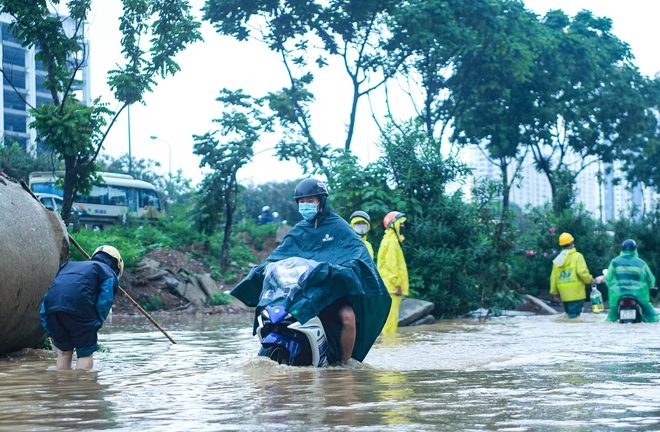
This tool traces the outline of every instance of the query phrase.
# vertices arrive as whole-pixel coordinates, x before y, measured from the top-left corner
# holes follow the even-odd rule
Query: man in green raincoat
[[[319,317],[324,326],[328,340],[328,362],[334,363],[352,358],[359,361],[364,359],[383,327],[390,309],[391,299],[387,290],[363,241],[344,219],[331,212],[326,203],[328,192],[324,183],[311,177],[300,182],[294,192],[294,198],[298,204],[303,220],[294,226],[268,258],[233,289],[231,294],[249,306],[257,307],[256,313],[270,304],[268,298],[261,298],[266,264],[292,257],[299,257],[320,263],[300,285],[301,289],[286,307],[287,311],[301,323],[305,323],[315,316]]]
[[[628,294],[634,295],[641,307],[642,311],[642,318],[643,322],[658,322],[658,315],[650,302],[650,297],[649,290],[654,286],[656,281],[647,264],[641,259],[638,256],[637,246],[635,240],[629,239],[623,242],[621,254],[612,260],[609,266],[605,281],[608,287],[610,310],[606,321],[615,322],[619,320],[617,305],[619,299],[621,295]]]

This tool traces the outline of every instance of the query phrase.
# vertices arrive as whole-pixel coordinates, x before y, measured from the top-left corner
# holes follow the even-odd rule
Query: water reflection
[[[97,372],[68,370],[64,371],[56,371],[53,365],[56,355],[33,350],[24,350],[2,364],[0,375],[2,386],[0,392],[0,430],[16,430],[17,425],[36,430],[45,428],[49,430],[110,428],[116,426],[110,403],[106,401],[106,397],[111,391],[109,385],[100,384]]]
[[[32,429],[39,430],[78,429],[171,430],[355,430],[602,430],[612,428],[623,430],[660,430],[660,375],[659,366],[660,334],[658,325],[625,326],[603,322],[601,318],[587,313],[579,320],[566,321],[558,317],[524,317],[493,319],[482,324],[471,320],[445,321],[432,326],[401,329],[400,334],[378,340],[365,362],[326,368],[293,368],[255,357],[259,345],[251,333],[251,317],[167,317],[160,320],[179,343],[173,345],[141,318],[117,317],[103,329],[99,341],[111,351],[96,358],[96,372],[54,371],[56,354],[37,350],[27,350],[12,358],[0,360],[0,430]]]

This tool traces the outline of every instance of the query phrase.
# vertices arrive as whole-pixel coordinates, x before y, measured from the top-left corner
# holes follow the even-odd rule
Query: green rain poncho
[[[650,302],[650,298],[649,289],[655,285],[655,279],[648,266],[643,260],[638,257],[638,252],[636,251],[622,251],[619,256],[612,260],[609,266],[605,281],[608,288],[609,296],[610,311],[607,317],[607,321],[614,322],[619,320],[617,313],[617,304],[620,297],[625,294],[631,294],[636,297],[642,309],[642,318],[644,322],[658,322],[658,316]]]
[[[352,357],[359,361],[363,361],[380,332],[387,318],[391,302],[389,294],[364,243],[348,223],[325,207],[312,222],[304,220],[294,226],[281,243],[261,265],[253,269],[248,276],[233,289],[231,294],[249,306],[257,307],[257,313],[269,303],[269,299],[260,299],[267,264],[293,257],[298,257],[318,262],[318,264],[305,280],[300,283],[300,290],[291,301],[288,310],[298,321],[303,323],[316,316],[327,306],[345,296],[355,311],[357,331]]]

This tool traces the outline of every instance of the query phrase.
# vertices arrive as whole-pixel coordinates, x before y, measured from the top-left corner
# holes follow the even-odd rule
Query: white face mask
[[[360,235],[365,235],[368,231],[368,226],[364,224],[356,224],[358,225],[354,225],[354,230]]]

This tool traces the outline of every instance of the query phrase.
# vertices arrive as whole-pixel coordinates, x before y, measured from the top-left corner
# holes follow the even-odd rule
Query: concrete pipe
[[[17,183],[0,175],[0,355],[39,345],[45,336],[39,318],[39,311],[42,298],[47,291],[61,265],[69,259],[69,249],[68,234],[59,215],[45,208]]]

